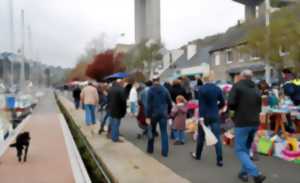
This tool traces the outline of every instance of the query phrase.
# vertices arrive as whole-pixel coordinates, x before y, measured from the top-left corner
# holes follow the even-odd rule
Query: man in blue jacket
[[[157,123],[159,124],[161,133],[162,156],[167,157],[169,149],[167,127],[167,120],[172,108],[172,100],[169,93],[166,88],[160,85],[160,81],[159,78],[153,80],[153,85],[148,92],[147,102],[146,123],[152,127],[152,134],[155,134],[155,128]],[[153,153],[154,149],[154,143],[155,135],[152,135],[148,140],[147,152],[151,154]]]
[[[220,135],[221,137],[221,132],[219,110],[223,108],[225,104],[223,94],[222,95],[222,90],[216,85],[210,82],[210,76],[205,76],[203,79],[205,83],[204,85],[199,88],[198,92],[199,110],[200,118],[203,118],[206,126],[209,126],[216,137],[218,141],[215,147],[217,159],[217,166],[221,167],[223,166],[222,145]],[[205,134],[200,124],[198,127],[198,130],[199,128],[197,140],[196,153],[193,153],[192,155],[194,159],[200,160],[202,152],[205,139]]]

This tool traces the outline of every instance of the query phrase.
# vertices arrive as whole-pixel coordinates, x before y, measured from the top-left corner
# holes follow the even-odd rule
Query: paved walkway
[[[69,157],[68,152],[59,118],[58,112],[53,95],[50,94],[42,98],[40,102],[22,131],[29,131],[31,135],[31,142],[28,154],[28,159],[26,163],[18,163],[16,156],[16,150],[13,148],[9,148],[6,152],[0,159],[0,182],[3,183],[68,183],[75,182]]]
[[[86,126],[83,121],[84,117],[84,112],[81,110],[75,110],[73,103],[72,103],[64,97],[59,97],[61,101],[67,110],[72,116],[76,123],[80,128],[82,133],[83,133],[98,156],[101,161],[103,165],[111,176],[114,182],[127,183],[188,183],[188,180],[173,172],[172,170],[142,151],[131,143],[124,139],[124,143],[114,143],[104,135],[95,135],[91,136],[90,130],[86,128]]]

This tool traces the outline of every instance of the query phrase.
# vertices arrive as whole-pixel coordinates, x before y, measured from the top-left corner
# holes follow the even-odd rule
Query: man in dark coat
[[[242,181],[248,181],[248,177],[249,175],[253,177],[255,183],[262,183],[266,178],[265,176],[261,175],[258,169],[249,156],[250,148],[257,130],[260,122],[259,117],[261,110],[262,105],[261,94],[257,86],[252,80],[253,74],[251,70],[246,70],[241,73],[241,80],[234,85],[230,93],[228,102],[229,108],[235,112],[234,120],[235,126],[235,152],[242,165],[242,168],[238,176]]]
[[[173,102],[176,102],[176,97],[180,95],[185,97],[186,99],[187,95],[184,88],[182,87],[181,82],[180,80],[175,80],[173,83],[173,85],[171,91],[171,95]]]
[[[113,142],[122,142],[119,138],[119,131],[121,120],[124,116],[125,116],[127,107],[126,100],[126,96],[124,88],[122,86],[122,80],[118,80],[113,83],[113,86],[109,89],[108,94],[108,98],[107,112],[109,113],[110,117],[111,137]]]
[[[167,120],[172,108],[172,101],[169,93],[166,88],[160,85],[160,82],[158,78],[153,80],[154,84],[150,89],[148,94],[147,111],[146,115],[147,119],[146,118],[146,123],[152,127],[152,134],[155,134],[155,128],[157,123],[159,124],[161,133],[162,156],[167,157],[169,149],[167,127]],[[155,135],[151,135],[152,137],[148,139],[148,143],[147,150],[148,153],[153,153],[154,149],[154,141]]]
[[[75,86],[77,87],[73,90],[73,97],[76,110],[77,109],[79,109],[80,105],[80,98],[81,90],[79,86]]]

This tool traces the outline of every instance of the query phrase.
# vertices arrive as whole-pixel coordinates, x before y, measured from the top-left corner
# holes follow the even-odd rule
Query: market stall
[[[289,99],[285,97],[276,103],[271,102],[270,98],[263,97],[263,101],[262,112],[260,116],[260,126],[255,138],[252,148],[252,153],[258,153],[263,155],[272,156],[288,161],[294,162],[300,164],[300,129],[299,125],[300,117],[300,106],[295,106]],[[234,139],[234,131],[231,129],[224,134],[224,144],[232,146]],[[290,128],[288,131],[286,127]]]

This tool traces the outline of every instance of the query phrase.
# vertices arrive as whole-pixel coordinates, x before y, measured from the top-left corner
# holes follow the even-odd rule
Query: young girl
[[[182,145],[184,144],[185,134],[184,134],[186,118],[187,116],[187,110],[188,110],[186,106],[187,101],[185,99],[182,95],[180,95],[176,97],[176,105],[173,107],[172,112],[172,116],[174,120],[173,122],[172,129],[174,130],[175,134],[174,133],[176,142],[175,140],[174,146],[175,145]]]

